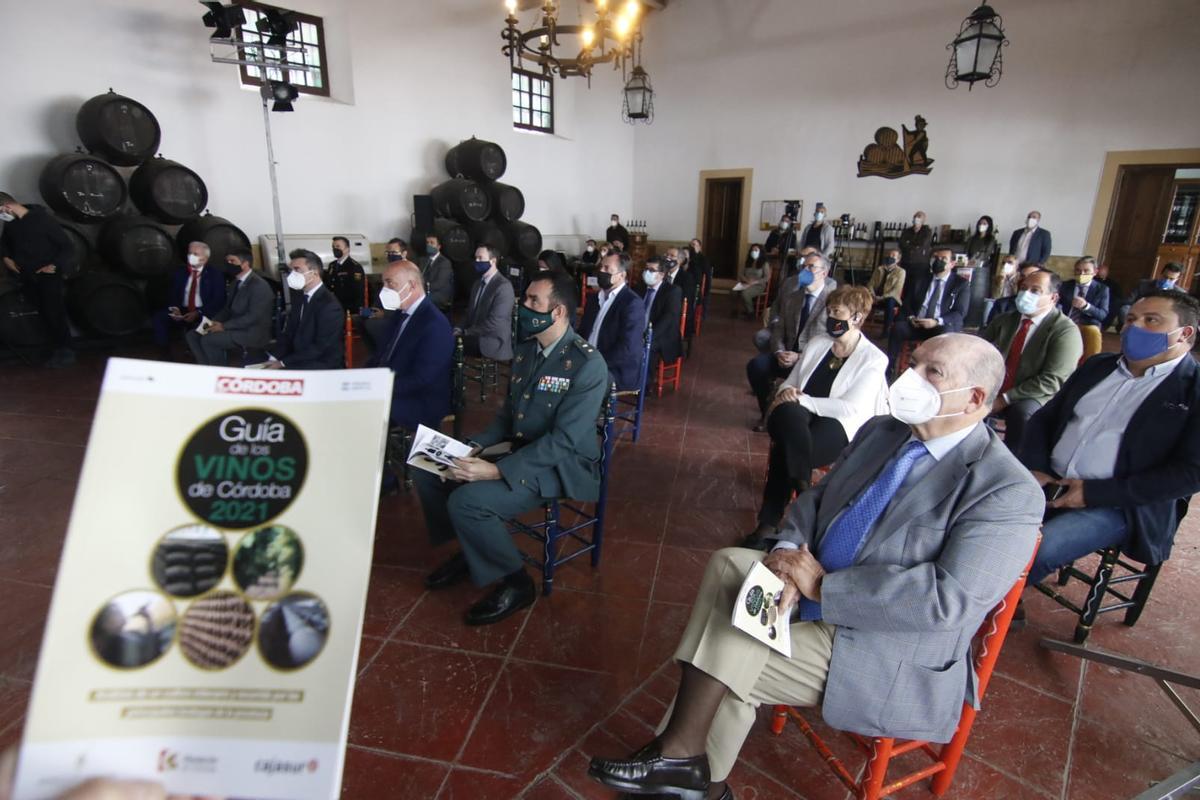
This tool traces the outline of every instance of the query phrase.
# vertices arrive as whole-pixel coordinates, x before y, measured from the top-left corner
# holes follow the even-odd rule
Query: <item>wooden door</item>
[[[1155,275],[1165,263],[1174,262],[1181,264],[1184,269],[1179,285],[1186,290],[1192,286],[1196,273],[1197,262],[1200,258],[1200,180],[1176,180],[1173,186],[1172,199],[1155,266]]]
[[[736,279],[743,254],[739,252],[741,207],[744,178],[707,179],[705,186],[705,207],[702,240],[704,249],[714,268],[714,278]]]
[[[1170,209],[1176,165],[1164,166],[1123,166],[1118,176],[1116,192],[1117,196],[1109,222],[1106,236],[1099,257],[1109,265],[1110,277],[1123,287],[1135,287],[1138,280],[1152,276]]]

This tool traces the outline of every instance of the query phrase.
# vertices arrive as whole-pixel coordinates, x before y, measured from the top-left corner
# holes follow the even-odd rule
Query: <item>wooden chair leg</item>
[[[1145,567],[1143,575],[1137,582],[1136,588],[1131,598],[1134,605],[1127,610],[1123,621],[1126,626],[1133,626],[1139,618],[1145,606],[1162,565],[1157,564]]]
[[[776,705],[773,711],[771,725],[771,730],[774,735],[781,735],[785,729],[788,718],[788,707],[785,705]]]
[[[1057,570],[1057,586],[1066,586],[1069,582],[1071,575],[1070,571],[1075,562],[1071,562]]]
[[[866,768],[866,772],[861,787],[861,800],[879,800],[889,764],[894,743],[892,738],[878,737],[872,740],[872,752]]]
[[[556,564],[559,529],[559,506],[557,501],[552,501],[545,506],[545,534],[543,570],[543,595],[547,596],[551,594],[553,586],[554,574]]]
[[[970,734],[976,714],[975,709],[968,704],[964,703],[963,712],[957,729],[953,738],[941,748],[938,759],[945,764],[945,768],[932,777],[931,792],[937,797],[941,797],[950,787]]]
[[[1092,582],[1074,633],[1074,642],[1078,644],[1084,644],[1097,617],[1120,552],[1115,548],[1109,548],[1103,552],[1101,562]]]

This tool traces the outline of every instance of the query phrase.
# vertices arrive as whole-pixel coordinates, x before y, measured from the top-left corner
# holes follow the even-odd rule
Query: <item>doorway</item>
[[[701,171],[698,231],[705,251],[713,266],[714,284],[722,280],[727,287],[737,280],[748,233],[748,222],[751,170]]]

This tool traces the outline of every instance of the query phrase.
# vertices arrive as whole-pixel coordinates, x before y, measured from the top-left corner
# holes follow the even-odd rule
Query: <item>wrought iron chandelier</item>
[[[641,61],[643,8],[640,0],[625,0],[618,11],[611,9],[609,0],[595,0],[596,14],[592,22],[584,25],[582,12],[579,24],[559,24],[562,0],[543,0],[535,27],[522,31],[517,18],[518,0],[505,0],[508,16],[500,38],[506,40],[501,52],[509,57],[511,67],[540,71],[546,79],[556,74],[563,78],[577,76],[588,78],[589,87],[593,66],[612,62],[614,70],[620,69],[624,79],[631,68],[640,68]],[[573,38],[578,40],[578,50],[563,43]]]
[[[985,86],[992,87],[998,83],[1002,75],[1002,57],[1001,48],[1009,44],[1003,29],[1003,19],[990,6],[985,3],[976,8],[961,24],[958,35],[946,48],[952,51],[945,78],[947,89],[955,89],[960,82],[967,82],[969,91],[976,82],[983,82]]]

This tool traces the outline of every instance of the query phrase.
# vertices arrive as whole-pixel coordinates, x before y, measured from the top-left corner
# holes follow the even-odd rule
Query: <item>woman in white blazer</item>
[[[743,546],[760,547],[765,539],[773,537],[793,493],[808,489],[812,469],[834,462],[866,420],[887,412],[886,355],[862,334],[861,327],[873,308],[873,295],[866,287],[844,286],[832,291],[827,301],[826,335],[812,338],[801,359],[777,390],[767,410],[767,430],[772,440],[767,477],[756,529],[743,541]]]

